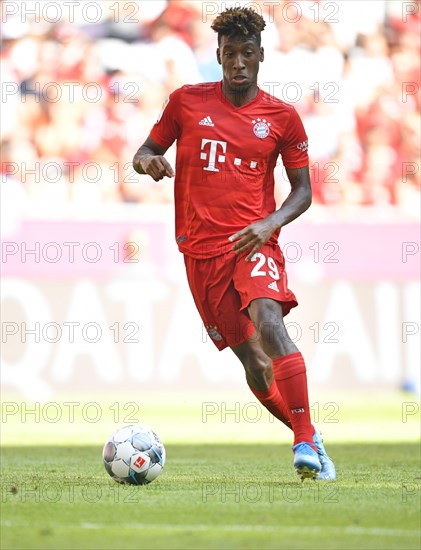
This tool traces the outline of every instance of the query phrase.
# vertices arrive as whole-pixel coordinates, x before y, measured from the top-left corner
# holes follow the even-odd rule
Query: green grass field
[[[419,415],[411,414],[398,431],[402,402],[416,403],[399,394],[385,397],[381,411],[375,398],[340,397],[336,423],[321,425],[325,435],[330,432],[329,452],[336,463],[339,479],[336,483],[300,482],[293,469],[288,433],[266,419],[260,422],[225,421],[213,414],[212,422],[203,422],[203,407],[197,409],[197,402],[182,399],[175,405],[145,403],[141,422],[156,429],[166,444],[167,464],[161,476],[147,487],[119,486],[106,473],[101,460],[102,443],[117,426],[111,421],[116,409],[96,423],[83,423],[80,418],[71,425],[41,422],[22,423],[20,415],[11,415],[2,426],[3,447],[1,458],[2,479],[1,549],[99,549],[258,548],[405,549],[420,548],[420,500],[421,488],[419,430]],[[359,429],[365,416],[373,435]],[[201,422],[194,416],[201,411]],[[395,437],[390,439],[389,424]],[[103,412],[110,407],[103,403]]]

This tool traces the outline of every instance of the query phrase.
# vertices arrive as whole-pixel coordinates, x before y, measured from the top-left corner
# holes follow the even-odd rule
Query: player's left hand
[[[262,220],[260,220],[249,225],[240,231],[230,236],[228,240],[232,242],[237,241],[231,249],[237,254],[240,254],[250,249],[251,249],[245,260],[250,261],[254,254],[267,242],[278,227],[269,217]]]

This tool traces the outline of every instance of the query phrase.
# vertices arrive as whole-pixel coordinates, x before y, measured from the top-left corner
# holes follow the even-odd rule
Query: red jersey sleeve
[[[180,98],[181,88],[173,92],[164,103],[160,114],[157,121],[152,128],[150,135],[156,142],[164,147],[170,147],[175,140],[180,136],[180,126],[178,121],[178,117],[180,113]]]
[[[284,135],[282,136],[280,150],[284,166],[287,168],[301,168],[309,164],[308,151],[308,138],[301,120],[296,110],[292,107],[291,113]]]

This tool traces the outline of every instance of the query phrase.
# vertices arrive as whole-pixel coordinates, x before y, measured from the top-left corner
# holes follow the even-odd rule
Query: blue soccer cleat
[[[308,478],[315,480],[321,471],[322,467],[318,455],[311,446],[311,443],[304,442],[296,444],[292,448],[294,455],[294,466],[297,473],[300,477],[302,481]]]
[[[316,428],[313,437],[313,441],[317,448],[318,456],[321,466],[321,470],[316,479],[319,480],[327,480],[332,481],[336,480],[336,472],[335,467],[333,462],[326,452],[323,444],[323,440],[319,431]]]

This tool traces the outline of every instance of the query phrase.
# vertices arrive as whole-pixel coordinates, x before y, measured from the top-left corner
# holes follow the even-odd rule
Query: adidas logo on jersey
[[[201,120],[198,124],[200,125],[209,126],[214,126],[214,124],[210,116],[207,116]]]
[[[268,285],[268,288],[272,289],[278,292],[279,292],[279,289],[277,285],[276,281],[273,282]]]

